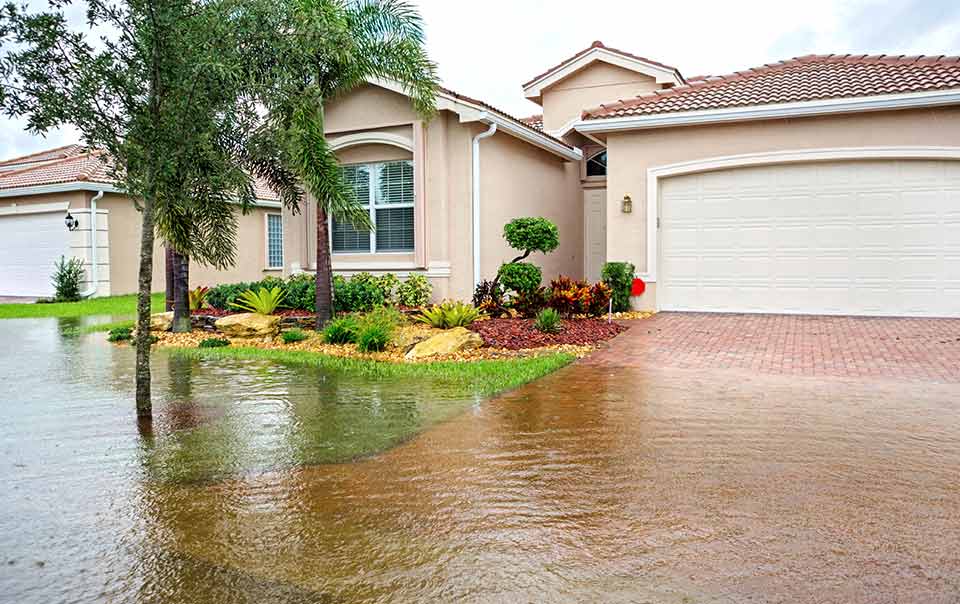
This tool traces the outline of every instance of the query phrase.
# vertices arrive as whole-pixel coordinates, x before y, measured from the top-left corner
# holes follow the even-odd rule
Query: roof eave
[[[112,184],[87,181],[70,181],[70,182],[23,186],[0,189],[0,198],[80,191],[86,191],[125,194],[126,193]],[[282,208],[281,201],[257,198],[254,203],[259,206],[273,208]]]
[[[849,113],[919,108],[960,104],[960,89],[862,97],[853,97],[717,109],[619,117],[597,117],[580,120],[574,127],[577,131],[594,135],[618,131],[688,126],[721,123]]]

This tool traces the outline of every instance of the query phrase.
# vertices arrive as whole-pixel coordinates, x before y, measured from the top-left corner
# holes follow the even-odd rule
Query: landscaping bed
[[[473,323],[468,328],[481,336],[486,346],[510,350],[518,350],[542,347],[567,345],[589,347],[619,334],[627,328],[621,324],[593,318],[578,318],[563,320],[561,330],[557,333],[544,333],[534,328],[532,319],[512,318],[496,318]]]

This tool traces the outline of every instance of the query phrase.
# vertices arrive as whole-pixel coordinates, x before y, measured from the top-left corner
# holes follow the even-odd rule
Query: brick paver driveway
[[[888,378],[915,381],[960,382],[960,319],[928,319],[716,314],[699,313],[661,313],[648,320],[635,323],[632,329],[618,338],[614,347],[592,358],[591,362],[646,366],[654,365],[693,369],[740,369],[754,373],[817,377]]]

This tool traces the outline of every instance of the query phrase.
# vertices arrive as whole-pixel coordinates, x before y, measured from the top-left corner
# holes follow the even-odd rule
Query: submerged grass
[[[134,315],[136,311],[136,295],[123,295],[88,299],[77,302],[53,303],[38,304],[34,303],[16,303],[0,304],[0,319],[66,317],[78,317],[92,315]],[[164,305],[164,294],[155,292],[152,296],[152,312],[162,312]],[[127,321],[90,326],[91,331],[105,331],[131,322]]]
[[[520,386],[557,370],[573,361],[576,357],[563,352],[532,357],[458,362],[454,361],[429,363],[408,364],[394,363],[331,356],[311,352],[250,348],[231,348],[208,349],[168,349],[172,355],[194,359],[210,359],[229,358],[253,360],[265,360],[309,366],[331,371],[339,371],[373,379],[421,379],[442,380],[447,383],[464,387],[474,393],[484,396],[491,396]]]

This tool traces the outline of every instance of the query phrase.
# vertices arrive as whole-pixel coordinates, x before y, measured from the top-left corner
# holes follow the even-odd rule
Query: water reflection
[[[374,381],[258,362],[197,362],[158,354],[156,369],[157,417],[151,438],[141,438],[132,424],[132,351],[92,338],[60,340],[58,325],[37,323],[22,333],[19,355],[0,355],[0,477],[10,488],[0,491],[1,595],[11,602],[95,601],[148,603],[279,602],[798,602],[949,601],[958,595],[952,550],[960,538],[960,419],[956,412],[957,385],[846,384],[814,389],[808,381],[664,370],[575,365],[485,405],[448,384]]]

